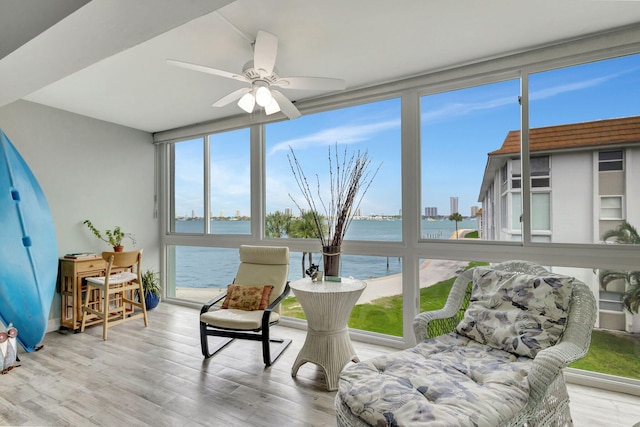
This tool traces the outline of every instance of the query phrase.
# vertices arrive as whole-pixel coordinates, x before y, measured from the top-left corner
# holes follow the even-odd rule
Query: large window
[[[640,66],[640,54],[617,58],[531,74],[529,81],[529,103],[532,188],[532,209],[532,230],[546,229],[550,231],[549,240],[554,243],[594,243],[600,241],[603,234],[619,225],[621,220],[631,220],[633,226],[640,227],[640,188],[635,184],[640,178],[640,170],[634,160],[640,160],[639,135],[631,136],[640,120]],[[550,189],[544,197],[536,193],[538,183]],[[538,163],[538,159],[549,159],[546,165]],[[625,157],[631,160],[628,167],[624,167]]]
[[[251,206],[250,183],[251,178],[250,159],[250,129],[241,129],[236,131],[213,134],[209,138],[210,178],[210,233],[217,234],[250,234],[250,210]]]
[[[329,149],[334,167],[337,154],[342,159],[350,160],[351,154],[367,152],[371,162],[368,169],[371,176],[378,171],[369,188],[362,188],[366,193],[360,205],[354,206],[355,216],[348,229],[345,240],[376,240],[387,241],[400,240],[402,219],[401,209],[400,120],[400,99],[382,101],[305,116],[293,121],[286,121],[266,125],[266,214],[283,213],[288,219],[297,220],[310,208],[297,185],[291,167],[294,155],[299,162],[307,179],[319,213],[327,217],[333,213],[330,206],[332,194],[343,197],[331,189],[331,172],[334,179],[340,174],[340,169],[329,170]],[[267,236],[284,237],[315,238],[311,232],[295,232],[291,235],[275,231],[267,222]],[[345,165],[339,164],[343,171]]]
[[[367,285],[353,309],[348,323],[351,328],[397,337],[403,337],[403,317],[402,262],[400,258],[353,255],[341,255],[341,277],[352,277],[364,280]],[[284,301],[282,313],[286,316],[305,320],[305,315],[294,295]],[[293,252],[291,256],[290,280],[299,279],[302,275],[300,265],[302,258],[308,255]],[[320,254],[313,254],[313,259],[320,260]]]
[[[233,283],[239,262],[237,249],[221,248],[198,246],[172,245],[167,248],[169,285],[167,291],[168,296],[201,303],[206,302],[226,289],[227,285]]]
[[[342,255],[340,275],[366,280],[368,287],[352,313],[350,327],[367,330],[367,339],[385,334],[385,343],[406,345],[412,338],[411,321],[418,310],[431,309],[446,297],[446,289],[458,273],[473,263],[497,262],[505,259],[558,260],[552,271],[577,277],[589,285],[599,304],[597,329],[592,344],[594,359],[574,367],[634,378],[626,359],[637,365],[637,347],[627,333],[640,329],[639,317],[625,309],[625,297],[638,283],[637,250],[620,245],[640,243],[631,230],[640,228],[640,140],[636,130],[640,121],[640,55],[635,55],[528,74],[524,69],[519,79],[507,80],[482,74],[443,91],[442,85],[406,88],[401,96],[380,101],[382,95],[360,98],[357,105],[338,107],[295,119],[210,134],[203,138],[187,137],[167,148],[169,170],[167,200],[170,230],[164,237],[167,264],[168,296],[202,301],[223,290],[237,271],[237,247],[241,244],[287,245],[291,250],[290,281],[302,277],[310,263],[322,264],[317,237],[289,227],[309,209],[292,175],[290,160],[294,154],[300,162],[312,188],[327,192],[328,150],[368,151],[374,170],[383,163],[348,229]],[[283,307],[284,318],[305,318],[292,294]],[[602,357],[620,362],[618,367],[590,364]],[[412,212],[400,212],[401,206],[412,206]],[[254,188],[263,188],[265,193],[251,194]],[[249,217],[251,212],[261,212],[260,218]],[[417,153],[419,144],[420,159],[405,154]]]
[[[510,159],[520,154],[519,138],[520,120],[519,92],[521,87],[518,79],[424,96],[421,100],[421,163],[422,205],[425,209],[421,221],[421,237],[425,239],[445,239],[471,237],[470,232],[484,229],[482,235],[472,234],[476,238],[491,240],[520,240],[520,211],[510,202],[513,193],[519,191],[519,181],[510,181],[509,176],[519,177],[519,163]],[[459,214],[458,220],[449,219],[454,214]],[[480,222],[484,223],[485,227],[478,227]],[[425,207],[433,207],[429,213]]]
[[[249,156],[250,148],[249,129],[241,129],[236,131],[213,134],[206,137],[172,144],[173,172],[172,211],[170,229],[172,233],[199,234],[205,233],[224,234],[250,234],[250,169]],[[208,162],[203,161],[208,154]],[[204,188],[208,183],[208,193]]]
[[[204,233],[204,224],[202,220],[204,216],[204,139],[199,138],[177,143],[171,145],[172,186],[171,190],[170,228],[171,232],[182,233]]]
[[[329,183],[343,172],[352,155],[366,152],[371,161],[367,171],[372,179],[370,187],[361,187],[362,202],[354,207],[354,219],[348,224],[345,241],[367,241],[394,242],[402,239],[401,178],[400,99],[390,99],[301,117],[294,121],[285,121],[265,126],[265,176],[266,194],[265,233],[267,238],[294,238],[318,241],[313,224],[309,224],[308,212],[310,208],[293,176],[292,167],[298,161],[308,182],[318,211],[325,219],[332,215],[331,198],[343,196]],[[352,314],[350,327],[397,336],[403,336],[402,309],[402,266],[401,257],[359,255],[342,253],[340,263],[340,276],[367,280],[368,286]],[[304,277],[303,271],[313,262],[322,266],[322,257],[320,253],[307,254],[297,260],[292,257],[293,278]],[[285,312],[295,317],[303,317],[303,313],[293,311],[295,306],[290,301],[285,304]],[[387,311],[390,304],[394,310]],[[299,267],[304,258],[304,267]]]

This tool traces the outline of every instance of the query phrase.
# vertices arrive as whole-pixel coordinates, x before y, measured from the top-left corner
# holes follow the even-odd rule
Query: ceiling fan
[[[278,40],[276,36],[264,31],[259,31],[254,44],[254,58],[245,64],[241,74],[234,73],[209,67],[167,58],[167,62],[173,65],[192,70],[232,79],[242,82],[249,83],[249,87],[242,88],[232,92],[213,103],[212,107],[221,107],[238,100],[238,106],[248,113],[253,113],[256,104],[264,109],[267,115],[281,111],[291,119],[299,118],[301,114],[291,101],[274,87],[289,89],[325,90],[343,90],[346,86],[345,81],[341,79],[317,77],[280,77],[275,66],[277,51]]]

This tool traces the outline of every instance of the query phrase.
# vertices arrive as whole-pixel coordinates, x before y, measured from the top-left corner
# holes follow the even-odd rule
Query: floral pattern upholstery
[[[524,356],[533,357],[541,350],[556,344],[563,332],[566,324],[573,280],[571,277],[550,274],[545,276],[533,275],[502,271],[479,267],[473,271],[473,285],[470,305],[456,329],[458,333],[483,344]]]
[[[264,286],[250,286],[246,285],[230,284],[227,288],[227,294],[221,308],[224,309],[236,309],[248,311],[263,310],[268,306],[269,297],[273,287],[272,285]]]
[[[455,280],[445,306],[441,309],[418,314],[413,321],[414,331],[418,345],[414,348],[382,356],[347,367],[342,371],[335,401],[337,424],[341,427],[388,426],[572,426],[572,421],[562,369],[587,354],[597,309],[593,292],[579,279],[550,274],[544,267],[525,261],[514,260],[494,265],[490,268],[478,267],[462,272]],[[465,303],[470,282],[474,285],[470,309],[477,309],[477,317],[467,316],[460,330],[472,336],[480,331],[480,341],[458,334],[456,328],[458,314]],[[508,327],[510,322],[522,323],[513,329]],[[516,348],[524,354],[513,352]]]
[[[485,345],[454,333],[450,333],[421,343],[413,348],[368,360],[345,368],[341,374],[338,397],[349,409],[351,413],[372,426],[485,426],[497,426],[512,417],[524,407],[529,395],[527,376],[533,360]]]

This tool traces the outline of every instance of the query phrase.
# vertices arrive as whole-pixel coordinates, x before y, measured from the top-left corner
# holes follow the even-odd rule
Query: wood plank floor
[[[110,328],[108,341],[102,341],[100,325],[92,327],[82,334],[55,332],[47,334],[42,351],[28,353],[20,352],[21,366],[0,377],[0,425],[84,426],[89,425],[116,426],[282,426],[336,426],[333,405],[335,392],[325,392],[324,374],[315,365],[307,363],[301,367],[295,379],[291,377],[291,367],[304,341],[305,331],[282,327],[275,327],[273,336],[291,336],[294,342],[271,368],[264,369],[259,342],[236,341],[211,359],[204,361],[200,354],[197,310],[163,302],[158,308],[149,312],[150,326],[144,329],[141,319]],[[570,385],[571,407],[576,426],[631,426],[640,420],[640,397]],[[355,342],[355,346],[361,359],[397,350]]]

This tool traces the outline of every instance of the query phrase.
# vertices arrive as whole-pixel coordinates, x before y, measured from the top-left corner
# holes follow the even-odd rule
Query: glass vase
[[[324,275],[326,277],[328,276],[339,277],[340,273],[340,258],[341,246],[323,246],[323,253]]]

